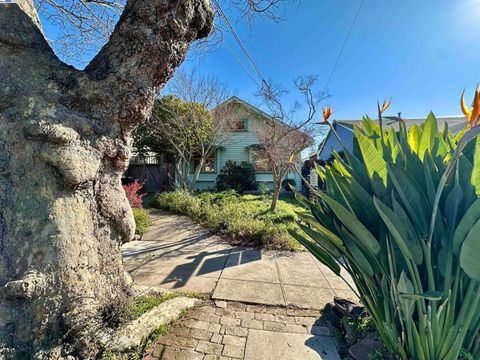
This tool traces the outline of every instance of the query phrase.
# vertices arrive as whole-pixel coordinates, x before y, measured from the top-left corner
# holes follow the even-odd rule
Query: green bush
[[[244,161],[239,164],[231,160],[227,161],[217,177],[216,184],[216,189],[219,191],[223,191],[232,189],[239,193],[244,193],[242,192],[256,190],[258,186],[256,180],[255,170],[252,163]]]
[[[322,262],[339,276],[342,268],[350,274],[354,281],[361,300],[370,314],[378,332],[388,348],[401,359],[450,360],[458,359],[462,351],[473,354],[474,359],[480,359],[480,260],[480,139],[476,137],[480,128],[474,128],[462,136],[453,137],[446,129],[440,133],[435,116],[431,113],[421,127],[415,125],[407,132],[404,124],[400,122],[400,130],[381,131],[379,125],[367,118],[363,120],[363,127],[355,127],[353,152],[344,149],[345,161],[336,154],[333,163],[317,170],[326,184],[326,192],[315,194],[319,197],[312,201],[299,197],[308,210],[300,214],[303,233],[290,232]]]
[[[186,191],[178,190],[170,193],[156,194],[151,204],[152,206],[179,214],[187,215],[196,222],[201,224],[212,231],[226,236],[236,241],[272,249],[286,249],[290,250],[299,248],[298,243],[291,238],[287,232],[287,228],[296,228],[295,219],[295,209],[300,210],[297,204],[280,201],[277,211],[273,213],[268,211],[270,200],[260,196],[246,195],[241,196],[234,191],[215,193],[204,192],[194,196]]]
[[[146,231],[147,229],[150,225],[150,218],[148,213],[146,210],[139,208],[133,208],[132,210],[135,221],[136,227],[135,233],[139,235],[143,235]]]

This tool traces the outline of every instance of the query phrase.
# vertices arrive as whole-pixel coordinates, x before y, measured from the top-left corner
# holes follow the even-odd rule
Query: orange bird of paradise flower
[[[389,99],[384,101],[382,105],[379,109],[380,113],[383,114],[389,107],[391,103],[392,99],[391,98]]]
[[[460,101],[460,105],[463,113],[469,122],[469,128],[472,128],[480,124],[480,86],[477,86],[472,104],[471,110],[466,104],[464,97],[465,89],[462,93]]]
[[[329,118],[332,114],[333,113],[333,109],[328,105],[324,108],[322,108],[322,110],[324,122],[327,122]]]

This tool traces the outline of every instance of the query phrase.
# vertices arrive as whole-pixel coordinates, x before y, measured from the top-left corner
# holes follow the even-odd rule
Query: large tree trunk
[[[130,152],[130,135],[133,129],[148,116],[155,96],[183,59],[192,41],[209,33],[213,22],[213,13],[208,0],[130,0],[108,43],[84,71],[79,71],[59,61],[44,39],[32,0],[19,0],[17,4],[0,4],[0,359],[65,358],[70,355],[83,359],[94,358],[98,352],[98,331],[104,328],[101,313],[128,293],[119,246],[133,237],[134,225],[132,214],[120,183],[120,178],[128,163]]]

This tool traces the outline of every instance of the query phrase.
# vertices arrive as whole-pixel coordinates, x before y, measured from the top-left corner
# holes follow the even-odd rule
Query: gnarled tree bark
[[[44,39],[32,0],[20,0],[12,4],[0,4],[0,358],[94,358],[99,353],[98,332],[103,326],[101,312],[119,297],[128,295],[119,246],[133,237],[134,225],[132,214],[120,183],[120,178],[127,165],[130,154],[130,134],[149,114],[156,94],[183,60],[191,42],[208,34],[213,24],[213,12],[208,0],[129,0],[110,40],[83,72],[61,63]]]

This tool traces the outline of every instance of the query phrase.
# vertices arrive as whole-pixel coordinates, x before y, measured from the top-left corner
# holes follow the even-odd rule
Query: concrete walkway
[[[247,303],[295,307],[309,309],[322,309],[326,303],[331,302],[335,295],[350,298],[354,296],[346,284],[307,252],[296,253],[264,251],[248,248],[233,247],[200,226],[196,225],[187,217],[170,214],[156,210],[151,210],[152,225],[141,240],[126,244],[123,248],[124,259],[127,270],[139,285],[202,292],[213,292],[213,299],[236,301]]]

